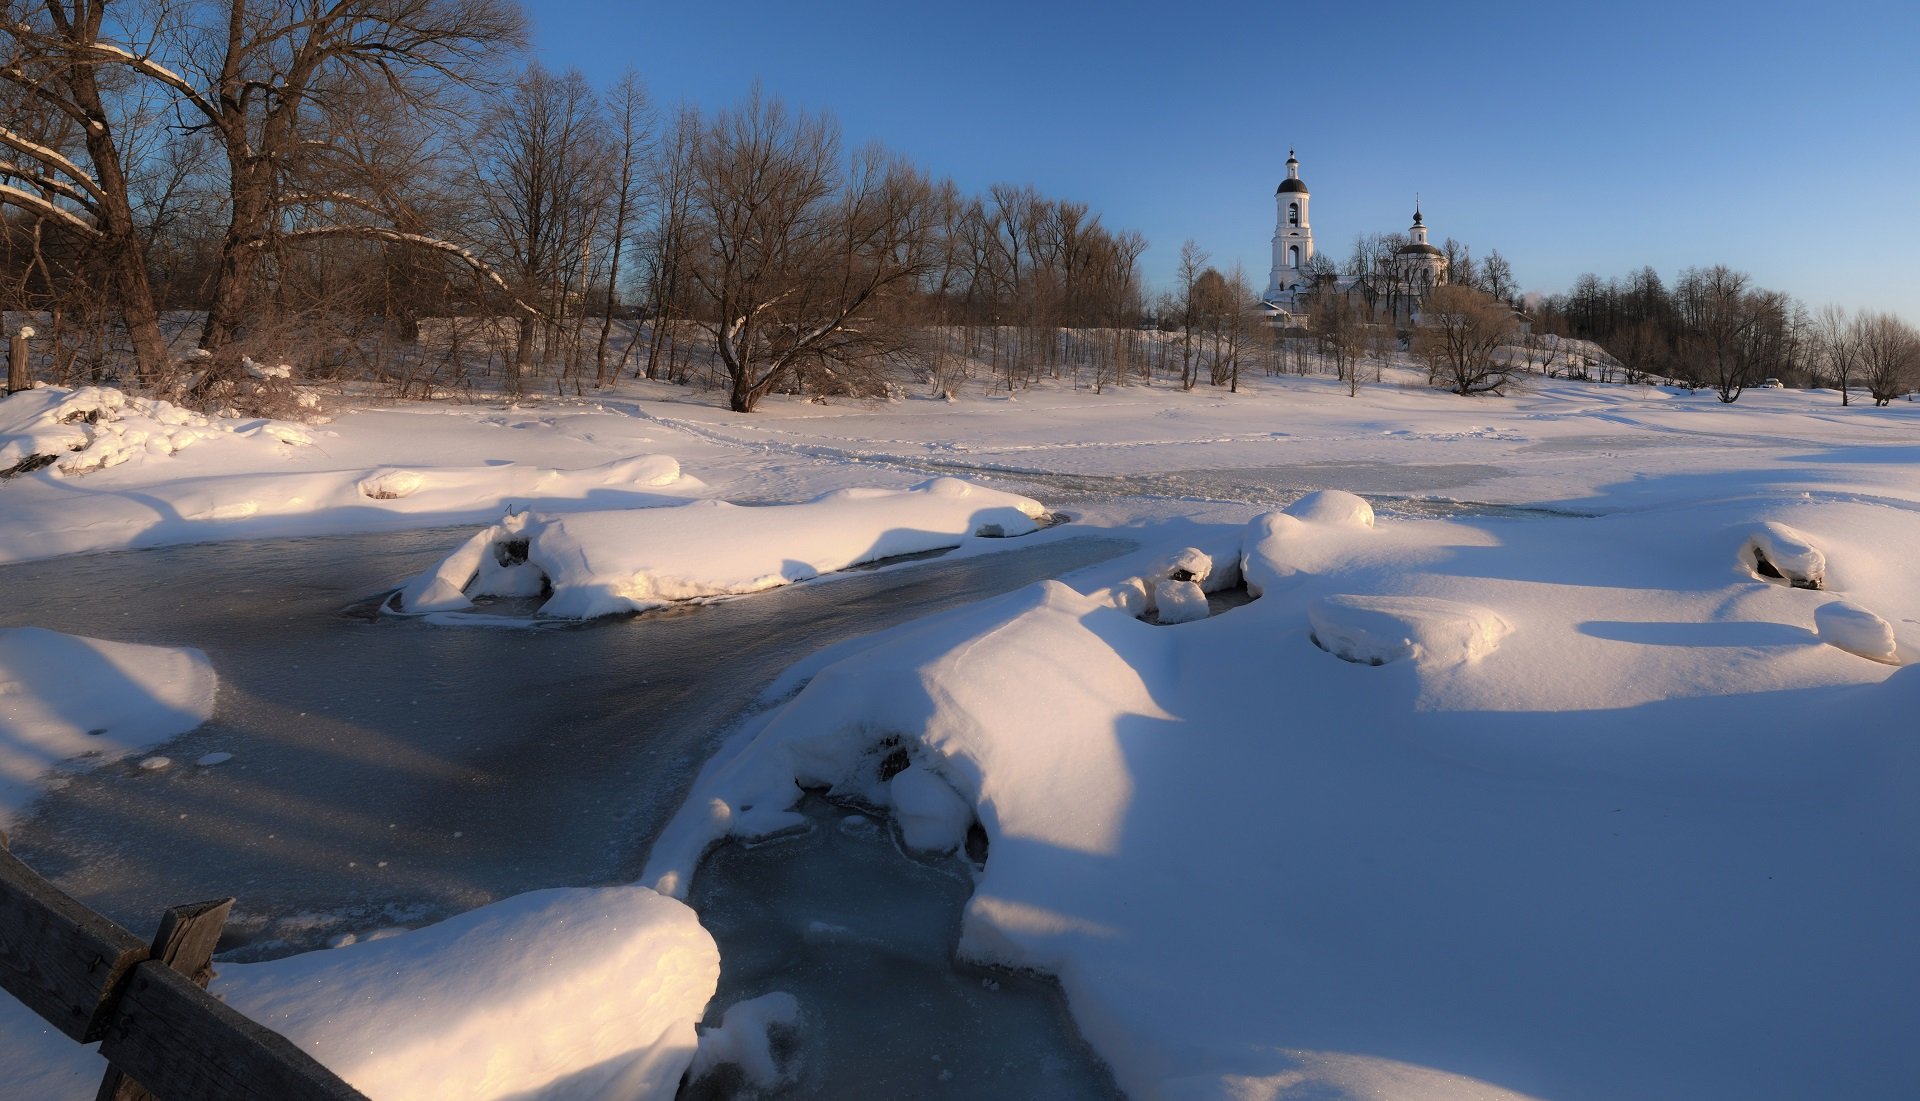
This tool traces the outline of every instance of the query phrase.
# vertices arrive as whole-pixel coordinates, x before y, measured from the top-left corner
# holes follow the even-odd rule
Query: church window
[[[1289,263],[1289,267],[1299,268],[1300,260],[1300,250],[1298,246],[1291,246],[1288,251]]]
[[[1297,202],[1289,203],[1288,214],[1288,225],[1299,225],[1299,205]]]

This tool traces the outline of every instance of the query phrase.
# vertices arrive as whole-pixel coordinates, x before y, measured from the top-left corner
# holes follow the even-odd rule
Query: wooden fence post
[[[31,388],[28,370],[28,341],[34,334],[34,329],[26,324],[16,330],[11,339],[7,391],[8,395]]]
[[[214,974],[211,957],[235,899],[230,898],[173,907],[165,912],[151,945],[152,957],[191,980],[202,989],[206,989]],[[96,1101],[155,1101],[152,1094],[117,1068],[110,1065],[96,1095]]]

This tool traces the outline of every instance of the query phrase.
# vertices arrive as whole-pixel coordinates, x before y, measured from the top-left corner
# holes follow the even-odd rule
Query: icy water
[[[1330,462],[1268,467],[1212,469],[1114,475],[1065,473],[997,468],[968,470],[1004,480],[1008,487],[1037,493],[1052,503],[1061,504],[1083,499],[1141,495],[1245,503],[1270,508],[1283,507],[1316,489],[1342,489],[1363,496],[1380,514],[1412,518],[1576,516],[1581,513],[1474,501],[1440,493],[1468,490],[1476,483],[1510,473],[1502,468],[1475,464],[1395,464],[1375,462]]]
[[[200,545],[87,556],[0,567],[0,626],[32,625],[115,640],[200,647],[221,677],[214,720],[164,747],[174,767],[146,772],[130,761],[70,776],[14,829],[15,852],[81,900],[143,935],[167,905],[232,894],[240,899],[223,949],[244,960],[318,947],[336,934],[423,923],[531,889],[630,881],[724,729],[778,672],[829,643],[1062,574],[1131,549],[1124,540],[1082,537],[972,558],[900,565],[684,610],[537,631],[444,627],[371,613],[377,594],[440,559],[471,527],[437,531]],[[192,763],[215,752],[233,757],[209,768]]]
[[[1105,1067],[1078,1036],[1056,984],[1032,975],[956,964],[953,956],[972,879],[964,856],[927,860],[906,854],[890,824],[811,796],[800,807],[809,821],[806,831],[751,845],[729,842],[711,852],[698,870],[689,899],[720,946],[723,972],[706,1023],[717,1024],[728,1006],[775,991],[793,994],[802,1007],[802,1021],[791,1046],[788,1080],[776,1092],[781,1098],[1013,1098],[1073,1101],[1121,1097]],[[711,1101],[737,1095],[739,1082],[721,1072],[682,1091],[682,1101]]]

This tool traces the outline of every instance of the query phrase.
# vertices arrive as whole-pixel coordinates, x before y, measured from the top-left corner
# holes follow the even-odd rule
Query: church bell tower
[[[1306,268],[1315,253],[1308,215],[1309,191],[1299,176],[1298,162],[1291,148],[1286,164],[1287,176],[1276,190],[1276,231],[1272,240],[1273,262],[1266,297],[1270,299],[1306,286],[1307,282]]]

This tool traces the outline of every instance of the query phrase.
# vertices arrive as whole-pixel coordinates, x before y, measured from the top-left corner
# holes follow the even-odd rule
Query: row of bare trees
[[[509,0],[158,0],[130,7],[99,0],[0,0],[0,308],[47,315],[56,373],[122,381],[218,402],[245,376],[246,356],[295,361],[307,373],[365,374],[422,395],[459,380],[473,360],[501,365],[500,386],[514,393],[540,375],[577,388],[631,369],[678,380],[702,369],[723,378],[734,408],[749,409],[776,387],[870,394],[905,359],[947,381],[988,370],[1014,388],[1042,375],[1091,370],[1095,386],[1143,370],[1139,234],[1109,231],[1087,205],[1004,184],[974,198],[876,147],[847,151],[830,117],[800,113],[757,91],[740,106],[705,117],[689,108],[658,116],[635,77],[599,91],[577,74],[515,67],[527,24]]]
[[[1670,289],[1649,266],[1620,279],[1604,280],[1593,274],[1582,275],[1569,293],[1545,299],[1535,307],[1536,329],[1596,340],[1623,363],[1628,382],[1663,375],[1688,385],[1712,387],[1724,402],[1736,401],[1744,389],[1774,378],[1790,384],[1822,385],[1837,388],[1843,405],[1851,402],[1853,390],[1864,387],[1876,405],[1882,405],[1920,384],[1920,337],[1911,325],[1889,314],[1866,312],[1854,316],[1834,305],[1815,314],[1787,294],[1754,286],[1750,276],[1722,265],[1684,269]]]

